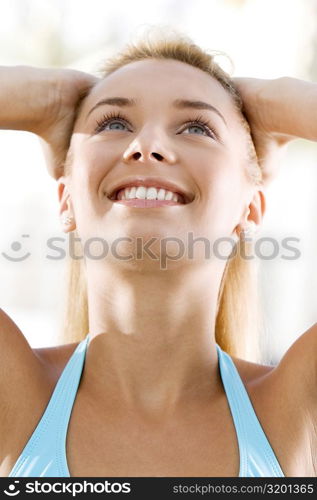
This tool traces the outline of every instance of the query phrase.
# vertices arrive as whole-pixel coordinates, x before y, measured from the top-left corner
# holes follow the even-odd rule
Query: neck
[[[107,268],[96,276],[92,273],[88,273],[88,291],[90,343],[86,358],[85,375],[95,395],[125,409],[129,408],[146,415],[171,414],[186,404],[200,403],[212,399],[219,391],[219,379],[215,341],[215,324],[217,299],[222,273],[210,273],[206,268],[190,272],[179,270],[145,274],[134,272],[118,272]]]

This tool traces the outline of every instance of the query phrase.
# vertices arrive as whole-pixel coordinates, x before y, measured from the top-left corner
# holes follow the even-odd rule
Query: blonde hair
[[[253,247],[251,242],[240,239],[227,261],[220,286],[218,297],[216,323],[215,327],[216,341],[220,347],[232,356],[239,357],[253,361],[258,361],[260,357],[259,342],[259,327],[260,315],[257,281],[257,270],[253,259],[249,260],[242,258],[241,253],[248,254]],[[126,48],[105,62],[101,76],[106,77],[121,67],[133,62],[150,58],[161,59],[170,59],[180,61],[202,70],[218,81],[231,96],[242,125],[246,132],[246,151],[245,172],[250,182],[257,185],[262,184],[262,174],[258,162],[249,127],[244,115],[242,101],[232,79],[215,61],[215,56],[220,54],[204,51],[196,45],[186,36],[178,34],[169,38],[165,36],[152,41],[146,39],[127,45]],[[65,321],[62,336],[62,343],[79,342],[86,336],[89,330],[88,319],[88,306],[85,273],[85,265],[83,260],[69,259],[68,272],[67,306],[65,313]],[[69,173],[72,162],[68,159],[65,164],[65,175]],[[79,235],[74,231],[75,238]]]

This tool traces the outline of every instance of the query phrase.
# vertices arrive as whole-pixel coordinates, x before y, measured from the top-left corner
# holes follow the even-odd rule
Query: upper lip
[[[185,188],[173,182],[157,177],[133,176],[135,177],[128,177],[122,180],[123,181],[118,181],[115,185],[109,186],[105,192],[108,198],[114,199],[117,192],[121,189],[128,187],[137,186],[141,186],[162,188],[171,191],[180,195],[183,199],[185,204],[193,201],[194,195]]]

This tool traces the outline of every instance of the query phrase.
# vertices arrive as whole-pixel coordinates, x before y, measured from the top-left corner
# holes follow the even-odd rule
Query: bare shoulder
[[[308,442],[311,452],[314,470],[317,474],[317,399],[316,395],[317,379],[317,322],[310,327],[310,328],[300,335],[287,351],[281,360],[275,371],[275,377],[282,391],[286,391],[290,394],[292,399],[297,406],[300,413],[308,429]]]
[[[1,429],[0,438],[0,458],[5,457],[8,450],[10,435],[9,430],[20,426],[19,415],[26,415],[27,410],[30,406],[31,395],[36,384],[36,380],[40,381],[42,378],[43,370],[40,362],[35,355],[26,338],[13,320],[0,308],[0,425]]]
[[[316,442],[316,453],[317,451],[317,437],[316,433],[317,411],[316,384],[317,386],[317,322],[310,327],[310,328],[300,335],[294,343],[289,348],[284,355],[274,371],[274,376],[281,389],[290,393],[300,407],[304,414],[306,419],[311,422]]]
[[[0,383],[1,397],[0,401],[3,402],[3,397],[7,394],[14,393],[16,382],[24,380],[26,384],[29,380],[30,372],[34,371],[37,372],[40,368],[40,364],[26,338],[13,320],[0,308]]]
[[[317,376],[317,323],[300,335],[297,339],[289,348],[276,366],[270,366],[260,365],[233,358],[242,380],[245,385],[255,411],[276,452],[289,475],[315,476],[317,472],[317,400],[316,396]]]
[[[245,386],[261,379],[270,373],[274,370],[275,366],[271,365],[261,364],[244,360],[245,359],[236,358],[235,356],[231,356],[242,380]]]
[[[6,433],[6,429],[21,428],[27,423],[26,415],[30,415],[30,408],[32,408],[32,417],[39,418],[53,390],[59,375],[76,345],[74,344],[49,348],[33,349],[28,342],[25,336],[10,316],[0,308],[0,426],[2,430],[0,442],[0,456],[6,449],[6,440],[5,436],[11,433]]]
[[[256,384],[261,380],[268,380],[289,392],[290,386],[293,390],[298,391],[298,395],[305,404],[306,409],[312,411],[316,419],[317,405],[316,391],[317,379],[317,323],[316,323],[298,337],[296,341],[291,345],[277,365],[265,365],[249,362],[238,358],[232,357],[242,379],[245,384]]]
[[[11,385],[20,380],[28,381],[25,377],[31,376],[35,376],[44,372],[48,373],[57,374],[61,371],[74,350],[79,343],[61,345],[52,347],[32,348],[21,330],[9,315],[0,308],[0,386],[2,385],[1,392],[10,392],[15,388]]]
[[[59,374],[78,344],[74,343],[52,347],[32,348],[24,335],[12,318],[2,309],[0,309],[0,382],[5,388],[9,380],[17,381],[21,378],[26,376],[26,373],[35,374],[43,371]]]
[[[47,383],[53,383],[57,372],[60,371],[54,365],[54,360],[58,361],[62,356],[58,355],[59,350],[64,353],[63,346],[55,348],[45,349],[33,349],[24,334],[13,320],[7,313],[0,309],[0,414],[1,424],[5,425],[3,419],[9,420],[12,423],[13,416],[30,407],[31,401],[34,394],[34,398],[40,395],[42,389],[47,386]],[[44,353],[54,352],[56,356],[44,355]]]
[[[34,348],[33,351],[37,358],[45,368],[46,370],[50,372],[52,376],[57,382],[63,370],[74,351],[78,345],[78,341],[77,343],[72,343],[50,347]]]
[[[317,322],[310,327],[310,328],[300,335],[287,351],[281,360],[278,366],[278,371],[281,377],[283,376],[289,382],[299,388],[306,400],[307,405],[313,410],[317,410],[316,388],[317,378]]]

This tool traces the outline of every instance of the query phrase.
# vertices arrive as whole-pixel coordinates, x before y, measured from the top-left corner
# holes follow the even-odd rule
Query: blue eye
[[[97,125],[95,129],[95,133],[99,133],[103,131],[109,131],[113,130],[120,131],[124,131],[126,128],[128,131],[132,131],[126,126],[132,127],[129,121],[122,115],[118,112],[113,112],[103,116],[102,119],[97,121]],[[197,117],[197,118],[187,121],[186,125],[181,131],[192,129],[196,130],[193,135],[204,135],[213,139],[218,139],[218,135],[210,124],[201,117]]]
[[[186,127],[188,129],[193,128],[199,130],[201,132],[206,133],[206,130],[202,127],[198,125],[190,125]]]
[[[95,130],[96,134],[104,130],[118,130],[120,131],[125,129],[119,127],[121,126],[125,127],[129,122],[119,113],[111,113],[103,116],[102,119],[97,121],[97,126]],[[110,128],[111,125],[115,125],[115,126]],[[109,128],[105,128],[108,126],[109,124]]]
[[[194,120],[193,119],[190,123],[189,121],[184,129],[183,127],[183,131],[187,129],[187,130],[191,128],[195,129],[200,131],[201,133],[196,134],[196,133],[193,135],[207,135],[207,136],[215,139],[217,138],[217,134],[216,133],[210,125],[209,122],[207,122],[201,119],[202,118],[198,118]]]
[[[112,119],[113,120],[109,120],[108,123],[105,124],[104,128],[105,130],[108,125],[109,127],[109,129],[118,130],[123,130],[119,128],[121,127],[120,126],[124,127],[124,124],[118,121],[116,121]],[[114,127],[111,126],[114,125]]]

